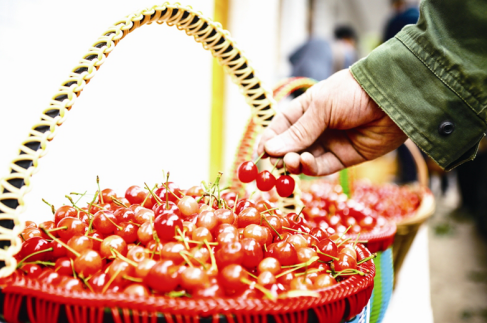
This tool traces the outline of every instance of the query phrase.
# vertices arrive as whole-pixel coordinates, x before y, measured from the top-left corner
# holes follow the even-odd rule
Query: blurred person
[[[334,73],[342,69],[350,67],[357,59],[356,47],[357,41],[357,37],[355,32],[351,26],[338,26],[334,31],[334,40],[330,41],[322,38],[312,37],[291,54],[289,58],[292,65],[292,77],[307,77],[319,81],[324,80]]]
[[[380,156],[397,148],[409,137],[443,169],[450,170],[475,158],[479,144],[487,129],[487,33],[487,15],[479,14],[487,11],[487,0],[451,0],[447,2],[423,0],[420,7],[420,18],[417,24],[404,27],[397,35],[371,52],[367,57],[354,64],[349,70],[343,70],[320,82],[298,97],[276,115],[264,132],[258,147],[259,153],[265,152],[274,159],[282,156],[289,172],[314,176],[326,175]]]

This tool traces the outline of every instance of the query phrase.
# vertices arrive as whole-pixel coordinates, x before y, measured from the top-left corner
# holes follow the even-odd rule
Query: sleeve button
[[[439,134],[443,136],[447,136],[451,134],[454,130],[454,128],[455,128],[453,123],[448,121],[446,121],[441,123],[438,130]]]

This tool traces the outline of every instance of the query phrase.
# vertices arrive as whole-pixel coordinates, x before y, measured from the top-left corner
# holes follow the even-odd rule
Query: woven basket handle
[[[37,168],[39,158],[46,154],[47,142],[54,138],[57,128],[65,121],[67,112],[71,109],[76,99],[98,69],[105,61],[108,55],[123,38],[136,29],[144,25],[153,23],[166,24],[185,31],[188,36],[193,36],[196,42],[202,43],[204,49],[209,50],[232,79],[240,88],[247,102],[252,108],[253,121],[260,126],[267,126],[274,114],[272,94],[264,89],[254,70],[231,38],[229,32],[222,29],[221,25],[212,21],[190,7],[177,4],[171,5],[166,3],[133,14],[117,22],[104,33],[97,40],[69,75],[68,79],[62,83],[58,92],[53,96],[49,105],[42,113],[40,122],[34,125],[30,131],[29,136],[21,145],[19,154],[10,165],[10,174],[0,180],[0,261],[5,261],[5,267],[0,270],[0,277],[8,276],[15,270],[16,262],[13,256],[21,249],[21,242],[18,236],[24,229],[24,225],[17,216],[25,209],[24,196],[30,189],[30,180]],[[5,251],[3,246],[9,246]]]

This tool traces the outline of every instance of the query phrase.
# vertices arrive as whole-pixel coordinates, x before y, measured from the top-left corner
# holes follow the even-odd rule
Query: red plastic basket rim
[[[379,243],[383,246],[378,250],[369,250],[372,252],[380,251],[384,251],[392,245],[397,230],[397,226],[395,222],[389,221],[378,231],[360,233],[359,240],[363,241],[363,240],[367,241],[366,247],[373,243],[375,244]],[[346,238],[349,238],[354,241],[358,236],[358,234],[350,234],[346,233]]]
[[[134,308],[148,311],[175,314],[195,314],[206,316],[217,314],[243,313],[262,314],[280,314],[305,310],[316,307],[331,304],[361,292],[373,286],[375,274],[375,266],[371,260],[359,265],[358,269],[368,271],[368,275],[362,276],[356,275],[338,284],[320,291],[321,297],[302,297],[273,300],[265,299],[256,299],[208,298],[194,299],[172,298],[158,296],[140,297],[119,293],[113,294],[106,294],[87,292],[67,291],[51,285],[43,285],[36,281],[26,277],[16,277],[5,283],[2,292],[32,297],[37,297],[45,300],[64,304],[114,308]]]

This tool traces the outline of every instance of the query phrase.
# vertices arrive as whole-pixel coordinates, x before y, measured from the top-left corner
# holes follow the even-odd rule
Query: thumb
[[[311,146],[325,130],[326,126],[324,117],[319,115],[318,111],[312,102],[310,106],[306,111],[292,126],[282,133],[266,142],[265,147],[265,151],[272,156],[282,156],[289,152],[299,152]]]

